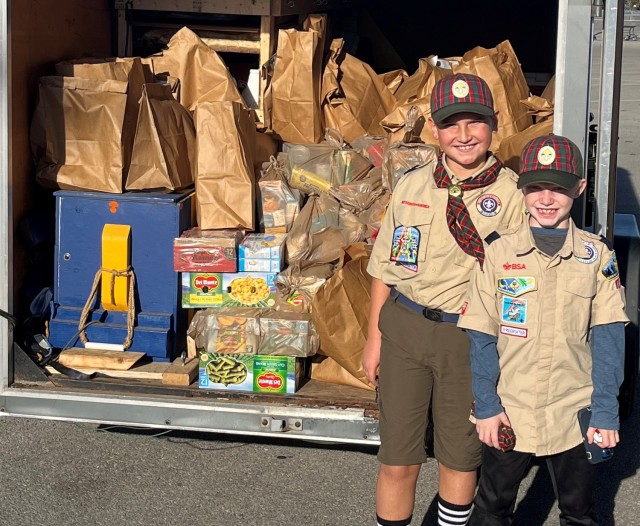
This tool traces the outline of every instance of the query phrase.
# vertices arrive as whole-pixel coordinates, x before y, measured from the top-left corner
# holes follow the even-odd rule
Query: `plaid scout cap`
[[[446,118],[459,113],[467,112],[479,114],[485,116],[491,116],[495,115],[493,98],[489,87],[483,79],[475,75],[458,73],[444,78],[437,82],[432,91],[430,103],[433,121],[437,124],[441,124]]]
[[[522,188],[530,184],[542,182],[554,184],[571,191],[583,177],[583,165],[582,156],[577,146],[566,137],[550,134],[532,140],[523,149],[520,159],[520,175],[517,187]]]

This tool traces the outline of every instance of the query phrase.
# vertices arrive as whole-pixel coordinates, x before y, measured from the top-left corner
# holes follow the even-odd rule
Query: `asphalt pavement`
[[[377,465],[375,450],[352,447],[243,439],[214,435],[156,431],[5,417],[0,419],[0,526],[58,526],[91,525],[122,526],[205,525],[209,526],[374,525],[374,494]],[[637,389],[634,412],[621,429],[622,440],[612,460],[597,467],[596,506],[602,526],[640,526],[640,442],[640,393]],[[638,215],[640,190],[640,41],[624,43],[619,156],[618,211]],[[538,526],[558,524],[555,500],[544,464],[534,464],[520,490],[517,524]],[[426,511],[430,512],[424,524],[433,524],[433,501],[437,489],[435,460],[425,464],[419,483],[414,525],[420,525]],[[594,62],[597,66],[600,43],[594,43]]]

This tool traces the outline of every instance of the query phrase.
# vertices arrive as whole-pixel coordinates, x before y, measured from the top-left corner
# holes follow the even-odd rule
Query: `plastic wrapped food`
[[[256,354],[259,344],[260,328],[258,318],[261,310],[244,308],[221,308],[201,310],[196,312],[188,330],[188,334],[195,342],[197,353],[204,352],[222,354]]]
[[[318,336],[311,320],[309,314],[283,311],[272,311],[261,316],[260,321],[261,341],[257,354],[298,357],[305,357],[314,355],[317,351],[319,344]]]

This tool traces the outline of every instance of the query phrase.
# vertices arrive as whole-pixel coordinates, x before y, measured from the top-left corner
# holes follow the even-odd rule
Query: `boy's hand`
[[[596,429],[598,428],[589,427],[587,433],[587,437],[589,444],[595,443],[603,449],[615,447],[619,442],[619,432],[616,430]]]
[[[498,438],[498,433],[501,422],[508,426],[511,426],[510,421],[504,411],[496,416],[484,419],[476,419],[476,429],[478,433],[480,441],[488,446],[500,449]]]
[[[363,351],[362,358],[362,365],[366,376],[369,381],[377,387],[378,383],[377,379],[378,369],[380,362],[380,357],[381,341],[376,338],[368,338]]]

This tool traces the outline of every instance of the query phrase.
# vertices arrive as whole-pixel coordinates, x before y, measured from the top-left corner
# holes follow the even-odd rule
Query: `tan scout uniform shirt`
[[[504,233],[487,247],[484,272],[476,271],[470,288],[468,303],[457,325],[498,337],[500,371],[497,392],[516,435],[516,451],[535,453],[539,456],[560,453],[578,445],[582,440],[576,414],[578,410],[590,405],[592,392],[591,369],[591,351],[587,340],[590,327],[616,322],[628,322],[624,309],[623,289],[616,274],[609,279],[602,273],[614,255],[601,240],[599,236],[580,230],[571,221],[566,240],[559,253],[551,258],[536,248],[530,228],[526,222]]]
[[[383,220],[367,269],[370,275],[381,280],[387,285],[396,287],[399,292],[423,306],[451,313],[459,313],[467,290],[475,260],[461,249],[448,228],[446,216],[448,193],[447,188],[437,188],[433,176],[437,163],[436,159],[406,175],[395,188],[390,205]],[[479,235],[483,239],[495,230],[509,228],[522,222],[524,207],[522,194],[516,187],[517,177],[508,167],[500,171],[496,182],[484,188],[465,191],[463,199]],[[420,232],[416,272],[390,260],[394,229],[399,226],[416,227]],[[485,165],[474,176],[479,175],[495,163],[495,157],[490,157]],[[446,158],[443,163],[453,182],[458,181],[446,164]]]

